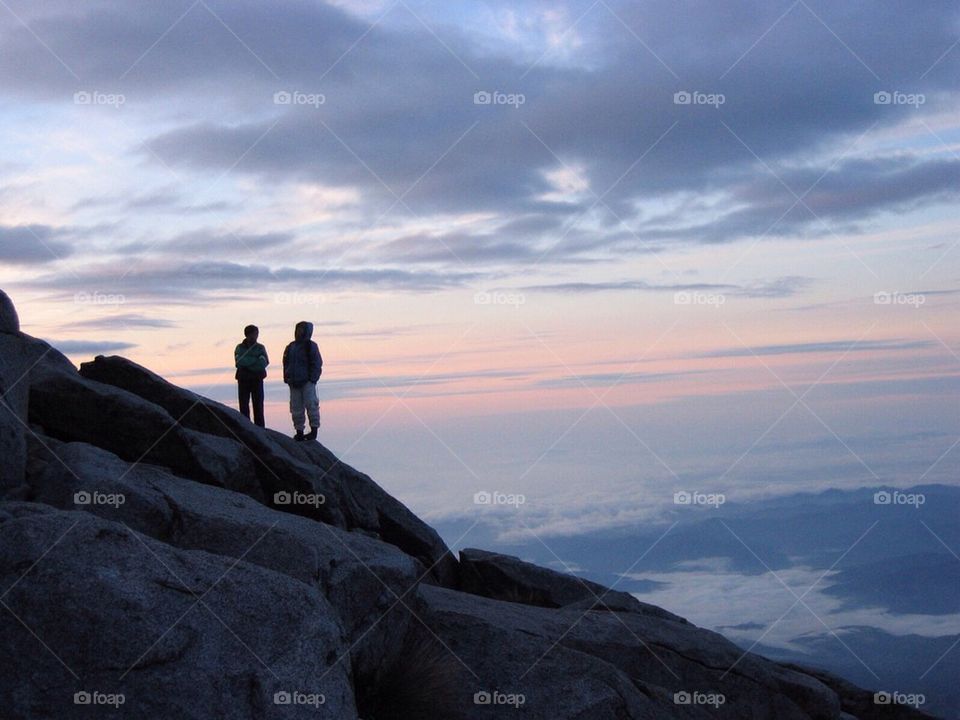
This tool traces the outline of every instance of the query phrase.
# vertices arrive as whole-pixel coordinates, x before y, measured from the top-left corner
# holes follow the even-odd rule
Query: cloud
[[[256,234],[199,229],[183,233],[171,238],[151,241],[141,241],[111,248],[111,252],[122,254],[151,254],[195,257],[199,255],[230,257],[238,254],[243,255],[279,248],[292,242],[294,238],[293,233],[277,232]]]
[[[832,627],[871,625],[897,635],[914,633],[930,637],[954,634],[960,615],[931,616],[918,613],[896,613],[868,605],[847,608],[842,601],[829,595],[825,588],[836,578],[837,572],[797,565],[772,572],[746,574],[723,568],[712,568],[707,570],[665,573],[646,571],[636,578],[655,581],[662,584],[651,592],[635,593],[642,601],[666,607],[695,623],[716,630],[725,629],[728,636],[746,646],[762,635],[764,643],[775,647],[803,651],[802,638],[823,632],[821,617]],[[795,597],[802,594],[809,609],[795,604]]]
[[[164,329],[177,327],[176,323],[160,318],[152,318],[138,313],[123,313],[125,314],[112,315],[83,321],[73,322],[67,327],[74,329],[118,330],[138,328]]]
[[[547,249],[552,262],[582,258],[588,250],[618,258],[670,243],[718,243],[750,237],[830,234],[823,221],[853,230],[881,212],[956,200],[960,161],[919,154],[882,154],[868,132],[895,129],[910,119],[950,110],[955,102],[960,53],[943,53],[954,44],[957,7],[948,3],[854,7],[793,5],[786,13],[760,0],[742,0],[717,8],[660,0],[638,6],[623,0],[589,12],[575,33],[533,63],[525,43],[490,42],[489,36],[450,16],[425,28],[401,7],[367,20],[325,3],[232,1],[173,7],[139,0],[71,4],[59,1],[17,7],[30,30],[8,14],[0,18],[0,93],[75,110],[70,97],[82,85],[126,94],[125,112],[151,115],[139,128],[148,138],[129,151],[143,162],[220,178],[226,172],[277,190],[302,181],[358,190],[373,217],[388,209],[425,217],[438,213],[489,212],[528,223],[499,224],[500,232],[456,235],[437,242],[438,233],[408,233],[380,250],[416,262],[523,262]],[[127,210],[168,212],[177,205],[168,192],[132,195]],[[927,104],[917,108],[876,104],[874,92],[899,90],[926,94]],[[676,104],[674,93],[697,90],[724,94],[720,108]],[[657,215],[650,206],[708,198],[701,214]],[[524,94],[518,107],[474,103],[474,93],[483,90]],[[279,90],[324,94],[321,105],[273,104]],[[582,9],[561,1],[549,16],[580,18]],[[570,222],[550,239],[543,229],[560,218]],[[576,179],[558,188],[557,174]],[[68,65],[60,65],[37,36]]]
[[[133,195],[121,194],[110,196],[94,196],[80,199],[71,206],[71,211],[78,211],[108,207],[118,208],[128,212],[195,214],[230,210],[234,206],[225,201],[216,201],[199,204],[189,204],[178,191],[170,187]]]
[[[349,290],[429,292],[463,286],[479,277],[473,273],[412,271],[384,268],[351,269],[335,268],[324,269],[283,267],[274,269],[264,265],[248,265],[234,262],[216,261],[127,260],[120,263],[106,263],[77,267],[74,272],[49,274],[12,284],[27,288],[56,290],[66,295],[95,289],[99,292],[121,295],[128,300],[135,298],[163,298],[169,301],[183,301],[205,297],[249,297],[253,292],[270,303],[287,304],[300,300],[307,302],[322,302],[324,293]]]
[[[529,374],[522,370],[498,370],[442,373],[426,375],[376,375],[368,371],[366,375],[333,380],[325,379],[321,389],[322,398],[327,401],[359,397],[383,397],[392,399],[400,397],[407,399],[490,394],[501,392],[497,389],[479,389],[471,382],[480,379],[523,379]],[[193,390],[221,402],[232,402],[235,397],[235,385],[228,383],[192,386]],[[266,388],[267,398],[272,401],[282,401],[288,396],[285,386],[274,383]],[[205,372],[193,374],[209,374]]]
[[[138,346],[134,344],[122,342],[100,341],[72,340],[64,340],[62,341],[48,341],[52,346],[65,354],[74,355],[96,355],[111,352],[124,351]]]
[[[837,353],[887,351],[904,351],[928,349],[936,346],[936,342],[923,340],[863,340],[848,339],[842,340],[807,343],[777,344],[747,348],[741,347],[724,348],[690,356],[697,358],[724,358],[821,353]]]
[[[661,373],[627,372],[589,373],[573,376],[540,380],[535,385],[542,388],[595,387],[606,387],[653,382],[663,382],[691,375],[703,374],[707,371],[687,371],[685,372]]]
[[[629,291],[670,292],[705,292],[753,298],[771,298],[790,297],[808,286],[814,281],[810,278],[795,276],[788,276],[766,281],[757,281],[748,285],[705,283],[654,284],[639,280],[628,280],[601,282],[573,282],[526,286],[518,289],[527,292],[554,292],[583,294],[587,293]]]
[[[780,170],[774,174],[762,167],[752,169],[752,176],[744,180],[732,178],[725,191],[724,205],[733,208],[701,223],[689,224],[678,218],[657,219],[636,225],[637,234],[651,241],[675,240],[702,243],[722,243],[753,236],[785,237],[794,235],[825,236],[840,230],[857,232],[861,223],[881,213],[912,210],[932,203],[955,201],[960,195],[960,160],[926,160],[906,154],[900,156],[849,160],[828,168],[820,167]]]
[[[46,225],[31,225],[9,226],[0,225],[0,263],[23,265],[40,265],[57,261],[70,255],[73,251],[70,245],[58,239],[59,231]]]

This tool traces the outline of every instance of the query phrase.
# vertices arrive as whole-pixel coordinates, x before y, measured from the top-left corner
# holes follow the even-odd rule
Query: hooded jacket
[[[295,326],[295,340],[285,347],[283,358],[283,379],[286,384],[293,387],[301,387],[307,383],[316,384],[322,373],[323,360],[318,347],[316,343],[312,341],[313,323],[302,321]]]

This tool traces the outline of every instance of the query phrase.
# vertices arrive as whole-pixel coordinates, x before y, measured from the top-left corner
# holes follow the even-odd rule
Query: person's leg
[[[294,427],[298,436],[302,438],[305,421],[303,389],[290,386],[290,410]]]
[[[250,409],[249,405],[250,395],[250,388],[244,379],[238,379],[238,390],[239,410],[249,421],[250,417]]]
[[[311,432],[307,435],[307,439],[314,440],[317,438],[318,431],[320,424],[320,415],[318,398],[316,384],[308,383],[304,388],[304,403],[311,427]]]
[[[262,380],[258,380],[253,383],[252,388],[253,415],[255,424],[261,427],[265,427],[264,410],[264,385]]]

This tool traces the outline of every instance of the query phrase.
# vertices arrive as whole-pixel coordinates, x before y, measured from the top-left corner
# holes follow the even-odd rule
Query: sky
[[[952,2],[635,2],[217,1],[2,0],[0,21],[0,284],[16,301],[25,332],[50,340],[78,364],[98,354],[122,354],[177,383],[233,404],[232,351],[245,324],[256,323],[273,361],[267,383],[268,425],[292,431],[278,363],[298,319],[313,321],[323,357],[321,441],[432,521],[480,517],[507,537],[519,531],[510,505],[477,509],[475,493],[496,491],[524,498],[524,524],[545,538],[634,525],[660,517],[678,491],[704,491],[742,501],[828,488],[957,483],[960,373],[960,240],[955,209],[960,187],[960,9]]]

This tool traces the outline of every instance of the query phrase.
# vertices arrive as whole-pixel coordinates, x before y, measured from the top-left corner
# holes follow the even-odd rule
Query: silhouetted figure
[[[238,382],[239,411],[250,420],[250,400],[252,395],[254,419],[255,424],[261,427],[265,427],[264,412],[264,381],[269,360],[266,349],[262,344],[258,343],[259,331],[255,325],[248,325],[244,330],[245,339],[235,347],[235,365],[237,369],[235,377]]]
[[[322,373],[323,361],[317,344],[312,341],[313,323],[302,321],[295,325],[295,340],[286,347],[283,357],[283,366],[284,382],[290,387],[290,410],[296,433],[294,440],[316,440],[320,423],[320,413],[316,385]],[[304,435],[305,413],[309,418],[311,430],[309,434]]]

